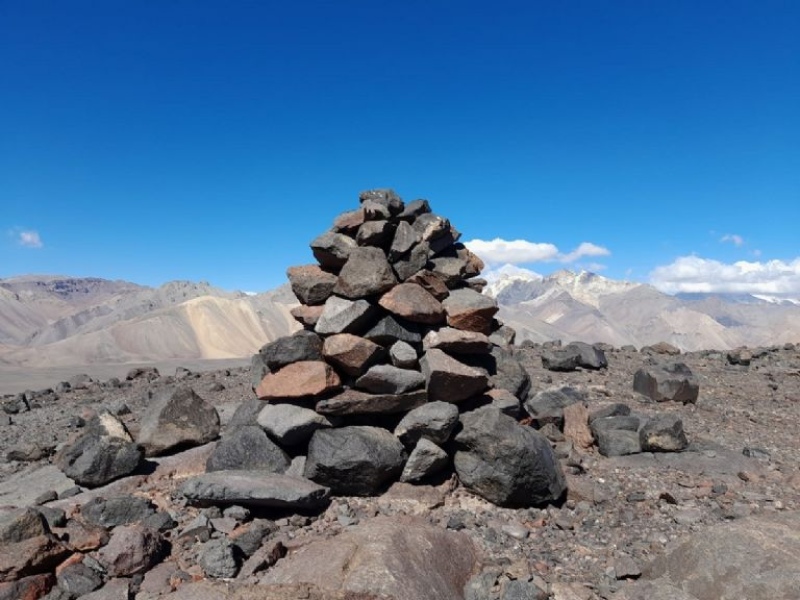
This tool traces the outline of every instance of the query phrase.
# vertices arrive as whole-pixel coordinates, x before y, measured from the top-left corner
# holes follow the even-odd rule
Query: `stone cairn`
[[[374,190],[360,193],[360,207],[337,216],[332,227],[309,244],[318,263],[288,268],[290,285],[301,304],[291,312],[304,329],[265,345],[252,359],[253,387],[258,399],[241,405],[232,425],[256,422],[285,455],[276,460],[274,452],[268,453],[272,470],[299,474],[339,495],[374,495],[396,480],[413,483],[428,481],[453,469],[464,487],[500,506],[528,506],[557,500],[565,492],[565,478],[546,438],[530,427],[519,423],[521,404],[530,392],[530,378],[509,348],[515,333],[496,319],[497,302],[481,293],[486,281],[478,278],[484,263],[459,241],[460,233],[444,218],[432,212],[426,199],[404,203],[392,190]],[[209,462],[210,470],[226,468],[225,435]],[[252,442],[228,442],[236,446],[252,446]]]

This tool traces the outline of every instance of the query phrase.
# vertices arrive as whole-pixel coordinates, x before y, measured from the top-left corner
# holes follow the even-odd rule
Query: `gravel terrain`
[[[324,513],[299,516],[269,515],[278,531],[298,545],[306,538],[335,536],[355,524],[379,515],[419,514],[436,526],[468,533],[482,552],[485,572],[496,573],[495,592],[504,580],[527,579],[554,598],[608,598],[640,575],[642,569],[676,540],[714,525],[756,514],[800,510],[800,440],[795,429],[800,423],[800,345],[753,350],[750,366],[730,364],[725,352],[704,351],[669,357],[630,350],[607,348],[608,368],[600,371],[551,372],[542,368],[542,346],[524,345],[514,351],[531,376],[534,392],[556,385],[571,385],[587,391],[589,413],[609,402],[625,402],[637,414],[674,413],[680,417],[691,446],[685,452],[664,454],[645,453],[608,459],[594,448],[579,449],[554,431],[549,436],[568,478],[569,492],[561,505],[527,509],[501,509],[463,490],[449,474],[432,486],[397,485],[378,498],[335,497]],[[77,432],[94,413],[104,408],[121,417],[135,437],[142,413],[155,392],[182,380],[218,409],[224,426],[240,403],[253,397],[248,367],[232,368],[199,372],[163,370],[158,378],[143,372],[129,380],[73,381],[71,386],[3,396],[0,417],[0,505],[8,503],[19,479],[48,466],[55,450]],[[653,403],[633,391],[633,374],[645,364],[670,358],[685,362],[701,384],[697,404]],[[134,492],[155,498],[186,523],[198,513],[172,496],[168,481],[142,479]]]

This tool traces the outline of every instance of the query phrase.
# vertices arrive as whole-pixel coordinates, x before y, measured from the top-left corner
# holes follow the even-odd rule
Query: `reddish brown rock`
[[[445,321],[445,315],[443,305],[420,285],[413,283],[404,283],[396,286],[380,298],[379,303],[384,309],[409,321],[433,325]]]
[[[441,350],[431,349],[420,360],[423,375],[425,375],[428,395],[431,401],[441,400],[447,402],[457,403],[481,393],[487,388],[488,378],[484,371],[468,366],[449,356]]]
[[[465,584],[479,565],[478,551],[466,535],[429,525],[422,520],[378,517],[369,521],[332,539],[309,544],[270,568],[260,582],[265,585],[310,583],[330,593],[349,592],[352,598],[380,597],[389,600],[418,600],[422,598],[435,598],[439,600],[462,600]]]
[[[306,329],[313,330],[317,323],[324,309],[324,305],[318,306],[314,306],[300,305],[290,310],[291,315]]]
[[[268,373],[257,387],[256,392],[259,399],[266,400],[313,397],[317,397],[336,390],[341,386],[341,380],[332,367],[322,361],[302,361],[285,366],[274,373]]]
[[[98,552],[98,559],[112,577],[123,577],[146,571],[153,566],[161,559],[164,549],[164,541],[158,531],[139,525],[115,527],[109,543]]]
[[[447,314],[447,322],[452,327],[463,330],[480,332],[489,335],[491,331],[493,317],[498,312],[498,307],[494,299],[467,288],[450,291],[450,295],[442,302]]]
[[[385,355],[385,348],[367,339],[351,334],[344,333],[330,336],[324,340],[322,352],[325,358],[348,375],[356,377],[364,373],[368,367],[379,361]]]
[[[304,305],[322,305],[331,294],[336,283],[337,279],[336,275],[325,271],[317,265],[302,265],[288,268],[287,275],[293,292]]]
[[[406,281],[408,283],[415,283],[421,286],[439,301],[443,301],[449,295],[450,291],[443,279],[433,272],[428,270],[422,270],[409,277]]]
[[[355,210],[345,212],[336,217],[334,221],[333,230],[338,233],[343,233],[351,236],[356,233],[361,225],[365,223],[366,219],[364,210],[360,208]]]
[[[14,543],[4,543],[0,549],[0,582],[7,582],[17,580],[23,577],[47,572],[52,570],[65,558],[70,554],[69,550],[51,536],[47,535],[40,535]]]
[[[0,583],[0,600],[37,600],[43,597],[52,589],[55,584],[55,577],[50,573],[26,577],[17,581],[4,583]]]
[[[101,527],[86,524],[77,519],[70,519],[64,528],[54,528],[53,533],[61,538],[66,540],[65,545],[71,550],[77,552],[87,552],[98,549],[108,542],[109,536],[105,529]]]

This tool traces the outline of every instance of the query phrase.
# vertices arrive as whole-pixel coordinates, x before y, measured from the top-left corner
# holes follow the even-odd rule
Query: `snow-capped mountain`
[[[487,273],[486,293],[496,298],[500,307],[500,318],[518,331],[518,339],[603,342],[618,346],[629,344],[639,347],[664,340],[685,350],[722,349],[744,346],[761,346],[800,341],[800,305],[783,296],[738,296],[727,298],[723,295],[668,295],[649,285],[611,279],[589,272],[560,271],[544,277],[524,270],[505,268]]]

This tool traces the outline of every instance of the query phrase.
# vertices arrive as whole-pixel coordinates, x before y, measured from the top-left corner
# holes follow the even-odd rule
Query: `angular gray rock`
[[[220,418],[215,408],[195,393],[191,387],[182,385],[174,389],[165,389],[158,392],[148,406],[143,416],[137,442],[144,448],[146,456],[157,456],[179,448],[202,445],[218,438],[220,430]]]
[[[400,368],[409,369],[417,367],[418,363],[418,357],[415,349],[408,343],[401,341],[396,341],[389,349],[389,355],[391,363],[395,366]]]
[[[237,554],[237,548],[231,541],[226,538],[219,538],[208,541],[202,545],[199,553],[198,562],[206,576],[213,578],[234,578],[238,572],[240,564]]]
[[[356,236],[356,241],[359,246],[377,246],[382,247],[390,240],[393,232],[393,226],[389,221],[385,220],[366,221],[359,229]]]
[[[356,388],[375,394],[401,394],[421,388],[425,385],[425,377],[418,371],[407,369],[403,369],[390,365],[374,365],[354,383]]]
[[[388,291],[398,283],[397,279],[384,253],[380,248],[372,247],[359,247],[351,252],[349,258],[340,271],[338,279],[334,289],[335,294],[350,299],[360,299],[382,294]]]
[[[38,511],[32,508],[22,508],[18,509],[0,510],[0,543],[6,544],[15,543],[41,535],[45,535],[49,532],[49,528],[42,514]]]
[[[269,438],[263,429],[258,425],[243,425],[226,431],[221,440],[217,442],[211,454],[206,461],[206,470],[209,472],[231,470],[261,470],[273,473],[283,473],[289,466],[291,461],[287,454]]]
[[[566,483],[563,473],[547,439],[532,428],[520,424],[494,407],[488,406],[463,414],[460,419],[463,428],[455,437],[456,449],[454,465],[460,481],[467,489],[497,505],[509,507],[527,507],[557,501],[566,490]]]
[[[572,404],[586,401],[586,395],[576,388],[569,386],[557,386],[540,391],[524,402],[525,408],[529,415],[542,426],[548,422],[560,427],[563,423],[563,409]]]
[[[59,588],[65,592],[71,597],[80,598],[101,587],[103,583],[103,578],[98,572],[82,563],[77,563],[69,565],[60,571],[57,578],[57,584]]]
[[[640,453],[642,449],[638,432],[624,429],[607,429],[594,432],[599,453],[607,457],[621,456]]]
[[[608,365],[604,351],[597,346],[581,342],[573,342],[562,348],[551,349],[543,353],[542,358],[543,367],[552,371],[574,371],[579,367],[594,370],[605,369]]]
[[[391,315],[387,315],[378,321],[373,327],[363,334],[363,337],[385,347],[392,345],[397,341],[403,341],[412,345],[418,345],[422,340],[422,335],[418,324],[400,320]]]
[[[392,268],[400,282],[410,282],[414,275],[425,269],[429,262],[429,258],[431,251],[429,244],[426,242],[422,242],[413,246],[410,251],[404,254],[392,261]]]
[[[388,255],[389,260],[392,262],[396,261],[399,257],[411,250],[413,246],[421,241],[419,234],[411,226],[407,221],[401,221],[397,226]]]
[[[315,408],[316,412],[325,415],[364,415],[393,414],[405,412],[422,405],[428,401],[428,394],[424,389],[401,394],[371,394],[353,389],[348,389],[330,398],[318,402]]]
[[[144,520],[155,513],[155,508],[149,500],[135,496],[121,496],[104,499],[100,497],[92,499],[81,507],[81,517],[88,523],[102,527],[109,528],[136,523]]]
[[[407,448],[413,446],[421,439],[427,439],[438,445],[442,445],[448,441],[458,421],[459,413],[458,409],[455,405],[448,402],[432,401],[410,411],[404,416],[395,428],[394,433]]]
[[[425,377],[429,399],[457,403],[479,394],[485,390],[488,384],[488,377],[484,371],[469,366],[451,357],[441,350],[431,349],[423,355],[420,361],[422,372]]]
[[[337,280],[336,275],[326,271],[317,265],[292,266],[286,271],[293,292],[303,304],[312,306],[323,304],[331,295]]]
[[[671,452],[684,450],[688,445],[688,441],[683,429],[682,421],[678,416],[671,414],[660,414],[650,419],[638,432],[642,450],[646,452]]]
[[[239,426],[248,425],[256,425],[258,416],[263,408],[267,405],[267,402],[255,398],[251,398],[242,402],[236,409],[227,424],[228,430]]]
[[[423,214],[432,212],[427,200],[423,199],[418,199],[413,201],[406,203],[404,210],[398,215],[398,219],[404,221],[412,221]]]
[[[201,505],[233,505],[297,509],[314,509],[326,506],[330,490],[306,479],[258,470],[229,470],[203,474],[189,479],[181,486],[180,493],[191,503]]]
[[[376,307],[365,299],[351,300],[332,295],[325,303],[321,314],[314,328],[316,332],[322,335],[328,335],[342,333],[360,334],[369,327],[377,313]]]
[[[289,336],[284,336],[266,344],[258,352],[263,356],[265,364],[270,371],[276,371],[289,364],[301,361],[317,361],[322,360],[322,352],[323,342],[319,335],[313,332],[305,330],[301,330]]]
[[[258,425],[264,429],[268,435],[282,445],[287,445],[291,446],[307,442],[317,429],[331,427],[330,421],[325,417],[310,409],[290,404],[269,404],[262,409],[257,419]]]
[[[413,449],[406,462],[400,477],[400,481],[412,483],[421,481],[443,470],[449,463],[449,456],[444,450],[428,439],[421,438]]]
[[[688,366],[680,362],[674,362],[661,365],[648,366],[638,370],[634,375],[633,390],[656,402],[673,401],[686,403],[696,403],[699,395],[699,384]]]
[[[330,488],[335,494],[364,496],[376,493],[387,483],[400,475],[406,456],[403,446],[398,439],[385,429],[366,426],[351,426],[335,429],[319,430],[314,433],[309,444],[304,476],[315,482]]]
[[[346,263],[352,251],[358,247],[356,241],[352,238],[346,235],[329,231],[324,233],[311,242],[310,246],[314,256],[322,267],[337,271]]]
[[[143,457],[142,449],[134,443],[123,423],[109,413],[102,413],[91,419],[86,430],[74,441],[65,446],[55,458],[55,462],[62,472],[80,485],[88,487],[97,487],[136,471]]]

